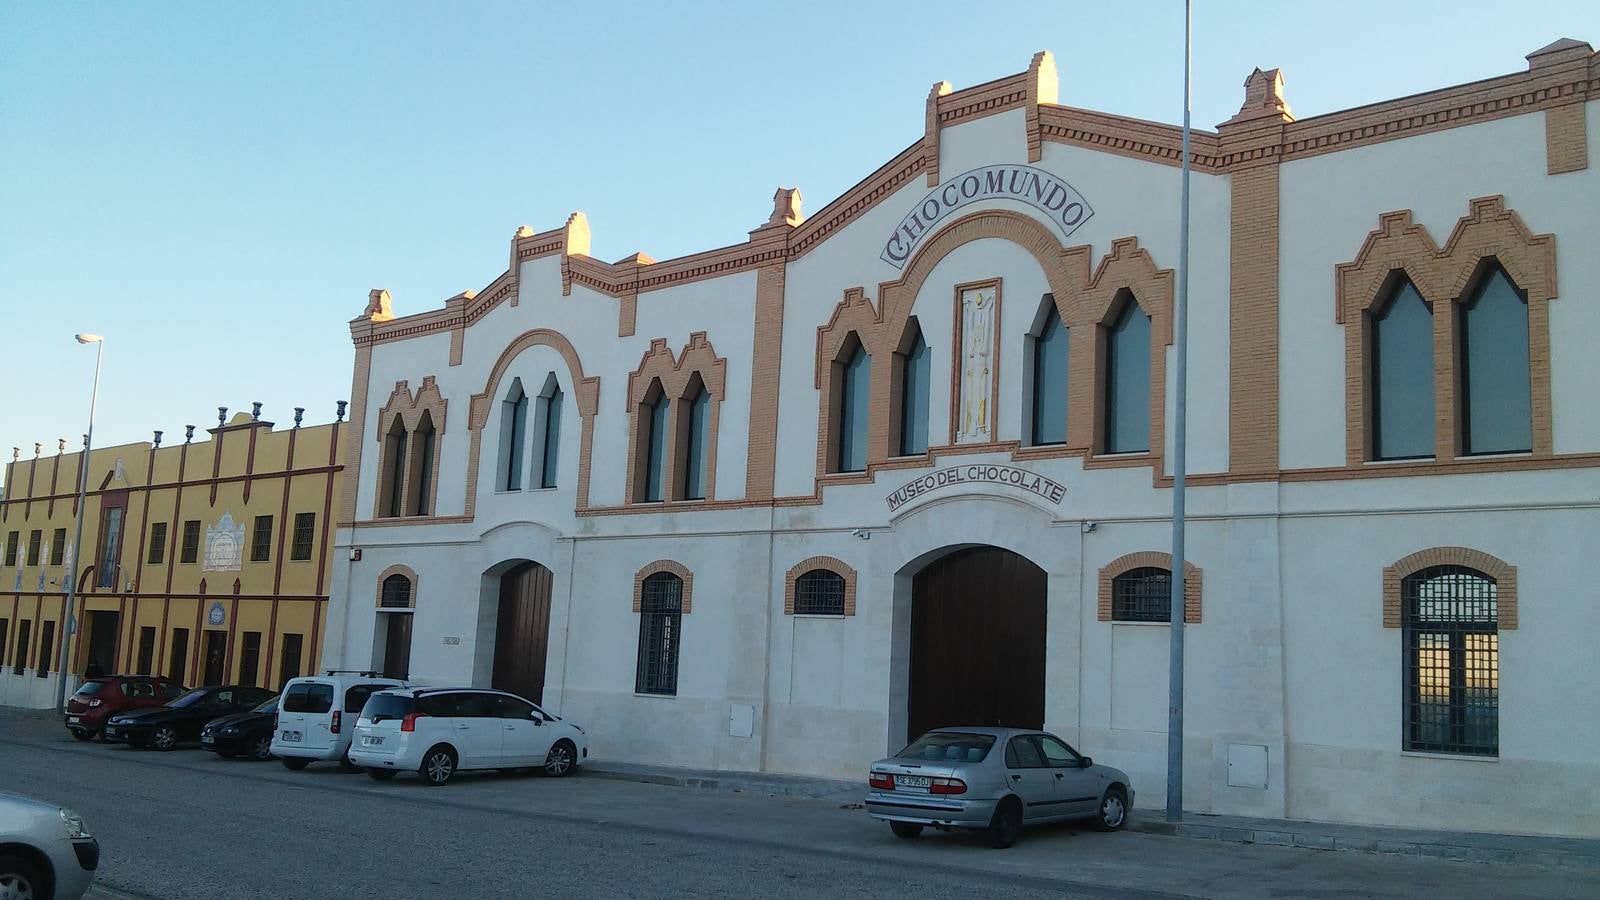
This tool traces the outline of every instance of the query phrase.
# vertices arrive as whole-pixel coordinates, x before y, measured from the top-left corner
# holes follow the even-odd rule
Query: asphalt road
[[[103,845],[95,896],[182,898],[249,897],[741,896],[816,897],[1224,896],[1600,896],[1600,873],[1231,844],[1127,833],[1106,835],[1073,824],[1028,831],[1014,849],[999,852],[966,835],[928,835],[901,842],[859,810],[833,802],[695,790],[584,777],[556,780],[530,776],[466,775],[439,789],[408,778],[380,784],[324,764],[294,774],[275,764],[222,759],[194,749],[163,753],[72,741],[54,721],[0,714],[0,788],[68,805],[82,814]]]

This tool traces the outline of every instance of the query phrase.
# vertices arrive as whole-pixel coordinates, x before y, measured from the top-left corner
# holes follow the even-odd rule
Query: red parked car
[[[86,742],[102,732],[105,721],[112,715],[134,709],[160,706],[184,694],[187,689],[182,685],[166,677],[114,675],[97,677],[87,681],[67,700],[65,725],[75,738]]]

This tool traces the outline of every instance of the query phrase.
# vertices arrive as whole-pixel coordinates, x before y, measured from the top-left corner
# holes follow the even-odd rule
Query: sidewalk
[[[1127,828],[1136,832],[1193,839],[1441,859],[1600,870],[1600,839],[1570,838],[1398,828],[1219,815],[1189,812],[1182,823],[1167,823],[1159,810],[1135,810]],[[801,797],[858,804],[867,792],[864,784],[854,781],[759,773],[703,770],[607,761],[591,761],[583,768],[584,776],[706,790]]]

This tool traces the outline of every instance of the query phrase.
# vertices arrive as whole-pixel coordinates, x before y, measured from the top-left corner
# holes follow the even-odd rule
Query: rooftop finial
[[[225,426],[226,422],[227,407],[223,406],[218,406],[218,419],[219,427]]]
[[[803,198],[798,188],[779,188],[775,193],[773,199],[774,208],[767,225],[782,225],[799,226],[804,220],[803,207]]]
[[[295,428],[300,428],[304,411],[304,407],[294,407],[294,414],[293,419]]]
[[[252,402],[252,421],[259,421],[263,403],[259,402]]]
[[[153,433],[154,437],[153,443],[155,448],[159,449],[162,441],[163,431],[159,430],[155,430]]]
[[[348,401],[342,400],[337,402],[337,406],[336,421],[342,422],[345,418]]]
[[[185,443],[188,443],[192,441],[196,426],[192,425],[186,425]]]

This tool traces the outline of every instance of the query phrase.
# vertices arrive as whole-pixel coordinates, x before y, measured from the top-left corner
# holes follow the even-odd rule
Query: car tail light
[[[869,772],[869,786],[875,789],[886,790],[894,790],[894,780],[891,774],[879,772]]]
[[[965,782],[956,778],[934,778],[929,789],[930,794],[953,795],[965,794],[967,787]]]
[[[416,712],[405,713],[401,723],[400,731],[409,733],[415,731],[415,724],[417,719],[428,716],[426,713]]]
[[[335,734],[340,733],[341,721],[341,712],[335,709],[332,714],[330,729],[330,733]]]

